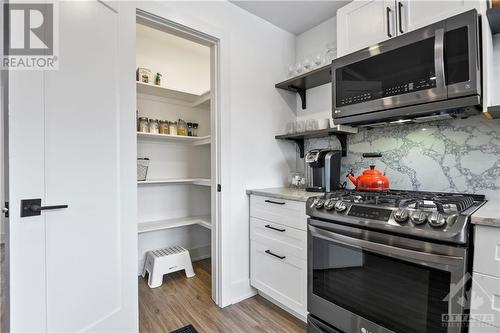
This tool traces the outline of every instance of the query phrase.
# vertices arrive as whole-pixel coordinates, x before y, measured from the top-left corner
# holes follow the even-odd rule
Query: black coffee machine
[[[329,149],[315,149],[308,152],[305,157],[306,191],[313,192],[329,192],[340,188],[341,156],[341,151]]]

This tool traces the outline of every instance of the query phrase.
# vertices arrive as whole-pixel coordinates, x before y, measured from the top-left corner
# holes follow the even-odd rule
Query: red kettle
[[[355,186],[357,190],[380,191],[389,190],[389,180],[387,176],[379,170],[375,169],[375,165],[370,165],[370,169],[367,169],[363,171],[362,175],[355,177],[352,171],[346,176]]]

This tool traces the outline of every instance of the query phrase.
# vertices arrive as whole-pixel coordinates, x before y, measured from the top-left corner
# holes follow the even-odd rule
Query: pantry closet
[[[136,76],[137,104],[138,212],[138,273],[142,274],[147,251],[174,246],[181,246],[188,250],[193,261],[210,258],[212,254],[212,227],[213,199],[216,195],[213,176],[215,172],[216,160],[212,150],[215,143],[215,118],[211,110],[211,63],[211,48],[166,27],[138,18],[136,29],[136,55],[137,71]]]

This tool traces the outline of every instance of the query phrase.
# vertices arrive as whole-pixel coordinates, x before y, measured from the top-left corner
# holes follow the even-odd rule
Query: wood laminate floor
[[[216,306],[211,299],[211,292],[210,259],[194,262],[195,277],[187,279],[183,271],[170,274],[165,276],[161,287],[153,289],[148,288],[146,279],[139,278],[139,321],[141,333],[167,333],[179,328],[192,324],[198,332],[203,333],[221,332],[228,333],[248,332],[285,333],[306,332],[306,324],[258,295],[222,309]]]

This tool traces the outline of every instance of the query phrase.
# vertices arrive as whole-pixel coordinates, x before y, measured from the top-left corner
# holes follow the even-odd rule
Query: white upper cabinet
[[[371,0],[355,0],[337,11],[337,54],[342,56],[402,34],[409,32],[474,8],[481,12],[485,6],[485,2],[480,0],[440,1],[402,0],[398,1],[390,0],[383,1]]]
[[[360,49],[370,46],[395,36],[396,31],[395,26],[396,22],[395,1],[386,1],[372,0],[368,1],[356,0],[337,10],[337,53],[339,57]]]

